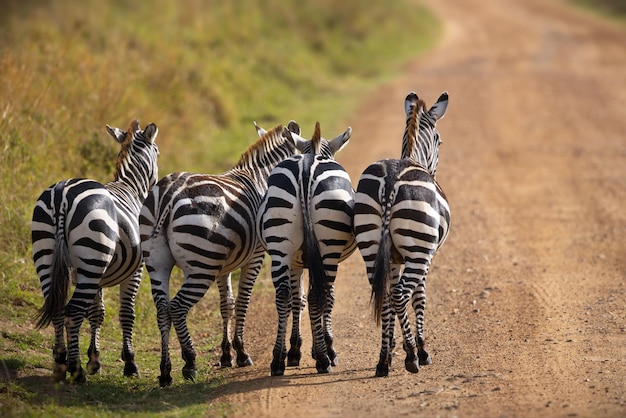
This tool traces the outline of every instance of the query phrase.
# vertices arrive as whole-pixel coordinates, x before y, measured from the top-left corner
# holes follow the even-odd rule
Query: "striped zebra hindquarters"
[[[185,172],[169,174],[160,180],[145,201],[140,218],[142,246],[146,268],[150,276],[152,293],[157,313],[158,328],[161,334],[161,356],[159,384],[162,388],[172,383],[169,341],[172,325],[176,332],[184,362],[182,374],[185,379],[194,380],[197,376],[196,352],[187,324],[188,313],[204,296],[214,281],[218,284],[223,325],[222,353],[220,364],[224,367],[232,365],[230,335],[230,323],[233,307],[230,273],[241,268],[238,293],[235,302],[235,330],[231,345],[237,353],[237,366],[252,365],[252,360],[244,348],[243,337],[248,306],[253,286],[261,268],[265,254],[258,240],[255,223],[259,206],[267,188],[267,178],[275,165],[303,149],[304,144],[289,137],[281,124],[269,131],[256,127],[260,138],[245,151],[236,165],[225,173],[215,175]],[[178,266],[184,273],[184,283],[170,300],[170,276],[174,266]]]
[[[61,181],[43,191],[34,207],[31,228],[33,262],[41,283],[44,303],[37,316],[37,326],[41,328],[53,323],[55,338],[53,354],[55,364],[52,377],[56,381],[63,381],[69,371],[71,383],[84,383],[87,375],[81,366],[79,356],[79,331],[85,316],[89,316],[92,337],[88,352],[87,371],[93,374],[99,370],[99,333],[104,317],[104,308],[101,288],[106,274],[106,287],[135,280],[141,257],[137,238],[134,246],[127,246],[120,239],[122,229],[131,230],[138,238],[138,221],[139,207],[158,176],[157,163],[158,149],[154,143],[158,130],[155,124],[149,124],[143,132],[135,120],[128,131],[107,127],[107,131],[122,145],[117,161],[116,181],[104,185],[94,180],[77,178]],[[131,300],[121,299],[120,318],[124,332],[124,347],[122,355],[125,362],[125,375],[138,374],[132,344],[132,331],[134,316],[134,295]],[[122,263],[127,268],[114,271],[112,264],[116,254],[124,254],[137,261],[132,264]],[[132,219],[129,225],[120,226],[120,218]],[[72,283],[76,286],[71,298],[67,301]],[[129,287],[136,290],[138,283]],[[118,190],[126,191],[118,195]]]
[[[305,305],[302,287],[302,272],[304,267],[309,269],[309,310],[313,340],[312,355],[319,373],[328,373],[337,362],[333,345],[332,322],[332,309],[334,305],[334,282],[339,262],[347,258],[356,248],[352,227],[352,215],[354,194],[348,174],[334,159],[334,154],[347,143],[351,135],[351,128],[331,141],[321,138],[318,122],[312,139],[302,155],[296,155],[280,163],[272,172],[268,180],[268,190],[261,205],[257,223],[261,240],[272,260],[272,277],[276,292],[276,305],[279,321],[270,374],[275,376],[284,374],[286,358],[288,366],[296,366],[300,363],[302,338],[300,331],[301,311]],[[292,330],[290,351],[286,351],[286,329],[290,311],[292,315]]]
[[[436,121],[442,118],[447,107],[448,95],[444,92],[430,110],[426,111],[424,102],[411,92],[405,100],[407,127],[404,134],[401,160],[391,159],[375,162],[366,168],[359,179],[355,199],[354,229],[358,246],[366,265],[366,271],[372,290],[372,301],[377,322],[382,322],[382,336],[380,356],[376,369],[376,376],[387,376],[391,359],[391,352],[394,345],[394,324],[397,315],[403,335],[403,347],[406,351],[405,368],[410,372],[417,373],[420,365],[431,364],[431,358],[424,348],[423,324],[426,297],[425,281],[432,258],[445,240],[449,232],[450,212],[446,198],[434,177],[438,161],[439,134],[436,128]],[[412,334],[408,314],[409,301],[413,307],[416,317],[416,337]]]

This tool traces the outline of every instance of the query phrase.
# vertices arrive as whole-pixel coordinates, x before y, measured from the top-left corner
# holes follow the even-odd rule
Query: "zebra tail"
[[[60,315],[63,311],[68,297],[70,282],[75,280],[76,270],[70,266],[68,247],[64,233],[64,220],[57,219],[57,228],[55,236],[55,246],[53,254],[53,259],[51,268],[50,287],[43,306],[38,311],[36,318],[36,328],[42,328],[47,327],[51,322],[54,317]]]
[[[324,266],[317,238],[313,227],[310,209],[312,204],[311,199],[311,189],[310,178],[303,179],[303,183],[307,185],[308,189],[308,193],[301,193],[303,213],[304,217],[303,221],[304,233],[304,253],[306,262],[308,263],[310,296],[316,303],[321,312],[325,311],[326,303],[326,287],[329,280]]]
[[[381,238],[374,265],[374,270],[372,280],[372,286],[371,301],[373,304],[373,312],[377,325],[381,325],[385,297],[389,290],[389,278],[391,274],[391,243],[389,227],[389,219],[390,207],[387,205],[383,205],[382,223],[381,234]]]
[[[310,295],[315,301],[321,312],[326,308],[326,288],[328,279],[315,233],[310,222],[310,216],[305,221],[305,243],[306,259],[308,264],[310,287]]]
[[[161,182],[154,186],[143,205],[153,208],[153,213],[155,220],[151,236],[154,237],[158,235],[163,229],[169,220],[169,216],[176,201],[176,197],[180,192],[181,190],[185,190],[188,177],[187,173],[177,173],[176,179],[168,184],[165,191],[162,190]],[[164,201],[166,204],[162,205]]]

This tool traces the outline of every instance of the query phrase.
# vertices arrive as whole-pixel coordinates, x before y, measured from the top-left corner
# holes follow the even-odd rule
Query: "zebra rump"
[[[371,288],[371,300],[377,325],[382,323],[382,340],[379,362],[376,369],[376,376],[387,376],[395,343],[394,336],[395,321],[397,316],[404,338],[403,347],[406,353],[405,367],[408,372],[417,373],[420,365],[431,364],[431,359],[424,347],[423,323],[426,300],[426,277],[434,255],[447,238],[450,222],[450,212],[446,197],[435,179],[438,162],[438,153],[441,142],[435,123],[445,115],[448,103],[448,95],[445,91],[431,108],[427,109],[424,102],[413,91],[405,97],[406,128],[403,136],[401,158],[377,161],[368,166],[360,177],[355,195],[354,218],[354,230],[359,249],[364,260]],[[416,338],[411,331],[408,310],[410,304],[415,312]]]
[[[87,371],[92,374],[100,370],[99,349],[99,332],[105,316],[102,288],[120,284],[120,321],[123,338],[122,358],[125,376],[138,375],[138,369],[135,363],[132,336],[135,317],[134,304],[140,281],[142,269],[138,219],[140,207],[145,197],[158,178],[158,148],[155,141],[158,131],[156,124],[148,124],[144,130],[140,130],[138,121],[132,121],[127,132],[107,125],[107,133],[120,144],[113,181],[103,184],[95,180],[80,178],[73,178],[57,182],[43,191],[34,206],[31,225],[32,255],[44,298],[44,303],[35,316],[37,328],[42,328],[53,324],[55,333],[53,378],[57,381],[65,380],[68,371],[70,375],[70,382],[84,383],[87,375],[79,362],[79,334],[81,325],[85,318],[90,319],[91,339],[88,351]],[[75,288],[70,299],[70,288],[73,284]]]

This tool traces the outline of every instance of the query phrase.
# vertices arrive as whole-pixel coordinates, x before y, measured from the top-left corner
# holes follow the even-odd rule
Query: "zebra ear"
[[[259,137],[259,138],[263,136],[267,131],[258,125],[257,125],[256,121],[253,121],[254,125],[257,132],[257,134]]]
[[[436,121],[444,117],[448,104],[448,92],[444,91],[441,95],[437,101],[431,108],[428,113],[435,118]]]
[[[301,134],[301,130],[299,125],[296,121],[292,120],[288,123],[287,128],[288,130],[299,135]]]
[[[119,143],[123,143],[124,142],[126,138],[127,132],[115,127],[112,127],[108,125],[106,125],[106,127],[107,133]]]
[[[344,133],[329,141],[330,148],[333,153],[334,154],[339,151],[348,143],[351,136],[352,131],[351,127],[348,127],[346,131]]]
[[[158,134],[158,128],[156,124],[152,123],[151,123],[146,126],[146,127],[144,131],[144,136],[146,140],[146,142],[154,143]]]
[[[409,115],[412,110],[413,106],[415,106],[419,99],[416,93],[412,91],[406,96],[405,100],[404,107],[406,115]]]
[[[305,148],[310,141],[305,139],[301,137],[297,133],[293,132],[286,128],[283,128],[283,135],[286,139],[291,141],[295,146],[298,151],[303,152],[304,152]]]

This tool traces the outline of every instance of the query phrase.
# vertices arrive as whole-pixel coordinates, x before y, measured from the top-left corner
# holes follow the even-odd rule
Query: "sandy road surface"
[[[357,253],[340,267],[334,321],[340,364],[328,375],[317,375],[311,356],[304,356],[300,369],[288,368],[284,377],[269,377],[276,314],[268,301],[253,300],[246,339],[256,366],[226,372],[229,382],[214,393],[214,402],[225,401],[239,405],[237,416],[261,417],[324,416],[580,416],[626,416],[626,69],[626,32],[549,0],[433,0],[428,2],[446,24],[446,38],[435,50],[408,66],[405,76],[378,91],[346,125],[353,126],[353,139],[338,157],[356,182],[363,167],[377,159],[399,156],[401,137],[404,128],[403,99],[413,89],[430,105],[444,89],[450,92],[450,105],[445,118],[438,124],[444,143],[441,150],[438,178],[449,198],[453,215],[451,236],[436,257],[427,281],[426,339],[434,362],[414,376],[404,370],[401,351],[388,378],[373,378],[380,338],[370,313],[369,292],[363,262]],[[307,354],[311,340],[307,327],[304,346]]]

